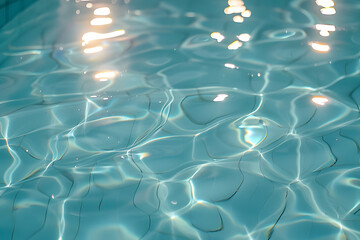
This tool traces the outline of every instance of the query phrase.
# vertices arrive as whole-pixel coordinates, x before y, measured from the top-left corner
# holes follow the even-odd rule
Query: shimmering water
[[[35,1],[33,0],[0,0],[0,28],[2,27],[16,16],[20,12],[25,9]]]
[[[360,92],[359,60],[360,38],[360,2],[356,0],[230,0],[123,0],[106,1],[40,0],[0,30],[0,239],[96,239],[172,239],[291,240],[320,239],[327,240],[360,239],[360,127],[359,114]]]

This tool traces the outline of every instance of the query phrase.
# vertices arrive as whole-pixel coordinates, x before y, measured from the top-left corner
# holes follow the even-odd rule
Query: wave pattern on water
[[[360,38],[359,3],[354,0],[291,0],[231,0],[227,1],[203,0],[121,0],[106,1],[40,0],[0,30],[0,233],[1,239],[183,239],[360,239],[360,132],[359,109],[360,100],[359,61]]]

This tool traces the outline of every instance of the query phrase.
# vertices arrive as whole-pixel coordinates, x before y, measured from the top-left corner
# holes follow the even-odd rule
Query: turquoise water
[[[20,12],[25,9],[35,1],[31,0],[0,0],[0,28],[2,27],[16,16]]]
[[[359,60],[360,38],[360,3],[356,0],[243,0],[123,0],[103,1],[39,0],[5,26],[0,31],[0,239],[84,239],[88,240],[107,239],[131,240],[140,239],[283,240],[327,240],[360,239],[360,127],[359,114],[360,92]]]

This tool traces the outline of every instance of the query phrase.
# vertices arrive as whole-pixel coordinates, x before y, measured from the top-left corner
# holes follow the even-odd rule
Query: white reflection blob
[[[251,11],[249,10],[247,10],[241,13],[243,14],[240,14],[244,17],[250,17],[251,15]]]
[[[336,4],[332,1],[334,0],[316,0],[316,4],[323,7],[332,7]]]
[[[251,37],[250,34],[246,33],[242,34],[239,34],[241,35],[237,36],[238,39],[244,42],[245,42],[249,41]]]
[[[245,22],[244,21],[243,17],[240,16],[240,15],[237,15],[233,17],[233,21],[239,23]]]
[[[322,30],[321,32],[320,30],[320,35],[324,37],[327,37],[331,34],[327,31]]]
[[[231,50],[235,50],[237,49],[243,45],[243,43],[237,40],[228,45],[228,49]]]
[[[98,8],[94,10],[94,15],[96,15],[105,16],[110,14],[110,9],[107,7],[100,7],[102,8]]]
[[[321,96],[315,96],[313,97],[312,98],[312,102],[318,105],[324,106],[329,100],[328,99],[328,98]]]
[[[337,28],[333,25],[323,24],[316,24],[316,26],[315,26],[317,30],[324,31],[335,31],[336,29]]]
[[[330,46],[329,45],[324,43],[323,43],[314,42],[310,43],[311,47],[316,51],[320,52],[324,52],[324,53],[329,51],[330,50]]]
[[[224,13],[227,14],[240,13],[245,11],[246,9],[246,7],[244,6],[230,6],[224,9]]]
[[[211,38],[215,39],[219,42],[223,41],[225,38],[221,33],[217,32],[214,32],[210,34]]]
[[[117,74],[116,72],[112,71],[103,71],[105,72],[101,72],[97,73],[94,75],[95,79],[99,79],[101,80],[105,79],[114,78]]]
[[[228,96],[227,94],[219,94],[212,100],[215,102],[220,102],[225,100]]]
[[[86,42],[92,41],[95,40],[107,39],[123,35],[125,34],[125,30],[117,30],[117,31],[106,33],[102,33],[90,32],[86,33],[82,36],[82,40]]]
[[[91,20],[90,24],[94,26],[105,25],[110,24],[112,23],[112,19],[110,18],[95,18]]]
[[[228,5],[231,6],[240,6],[244,5],[244,2],[241,0],[228,0]]]
[[[233,69],[237,68],[236,65],[230,63],[227,63],[223,65],[228,68]]]
[[[323,8],[320,10],[323,15],[332,15],[336,13],[336,12],[335,8],[329,7],[331,8]]]

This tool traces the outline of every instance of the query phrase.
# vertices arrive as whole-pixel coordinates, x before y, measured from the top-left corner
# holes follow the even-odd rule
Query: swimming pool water
[[[10,21],[11,20],[18,14],[25,9],[35,2],[31,0],[0,0],[0,28]]]
[[[359,114],[360,92],[359,60],[360,38],[360,3],[356,0],[121,0],[105,1],[39,0],[0,30],[0,239],[97,239],[174,239],[289,240],[320,239],[353,240],[360,239],[360,127]]]

